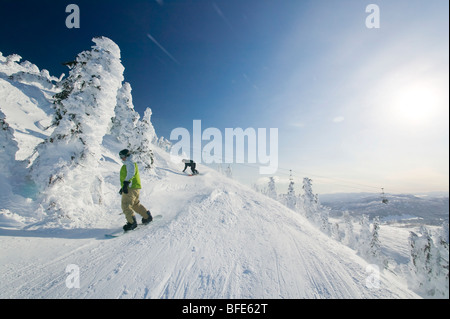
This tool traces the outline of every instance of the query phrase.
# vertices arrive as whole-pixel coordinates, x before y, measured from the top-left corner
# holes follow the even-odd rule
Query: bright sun
[[[438,94],[433,88],[425,85],[413,85],[400,89],[394,96],[391,110],[394,116],[404,124],[415,125],[428,124],[435,114],[439,103]]]

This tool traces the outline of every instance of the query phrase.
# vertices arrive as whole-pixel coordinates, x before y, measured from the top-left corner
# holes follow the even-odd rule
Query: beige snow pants
[[[148,218],[149,216],[147,213],[148,210],[140,203],[139,198],[140,189],[134,189],[128,188],[128,194],[122,193],[122,197],[121,206],[126,218],[127,222],[132,223],[134,222],[133,217],[135,212],[139,214],[144,218]]]

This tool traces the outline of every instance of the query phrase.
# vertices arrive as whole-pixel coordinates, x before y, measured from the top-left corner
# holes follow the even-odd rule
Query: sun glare
[[[425,85],[412,85],[399,90],[392,102],[392,114],[404,124],[415,125],[419,125],[428,124],[435,115],[439,102],[438,93],[432,88]]]

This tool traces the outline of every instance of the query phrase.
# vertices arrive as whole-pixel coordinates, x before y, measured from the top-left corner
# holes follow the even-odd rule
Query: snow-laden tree
[[[302,184],[303,193],[301,197],[302,197],[302,204],[305,215],[308,220],[315,222],[317,219],[317,214],[319,213],[320,207],[320,206],[317,195],[313,193],[312,184],[312,180],[309,178],[305,177],[303,180],[303,186]]]
[[[62,75],[59,79],[50,75],[48,71],[44,69],[40,70],[36,65],[28,61],[19,62],[23,58],[19,55],[15,54],[5,57],[2,56],[0,51],[0,73],[3,73],[3,76],[7,75],[9,80],[22,83],[29,84],[36,86],[42,89],[49,90],[53,90],[56,82],[57,84],[64,75]]]
[[[22,69],[26,69],[24,71],[20,71],[13,74],[9,76],[10,80],[34,85],[43,89],[49,90],[53,90],[55,86],[54,82],[59,81],[59,79],[55,77],[50,76],[49,71],[44,69],[40,71],[35,65],[27,61],[26,62],[21,63]]]
[[[74,89],[75,79],[75,74],[69,74],[69,76],[56,85],[59,90],[59,92],[53,96],[53,102],[54,114],[52,122],[52,126],[57,127],[67,112],[65,104],[63,103],[69,96]]]
[[[225,171],[225,175],[229,178],[233,178],[233,176],[232,169],[230,165],[229,164]]]
[[[274,177],[269,177],[269,180],[267,188],[267,196],[275,200],[279,199],[277,194],[275,181]]]
[[[330,236],[332,235],[332,230],[333,226],[332,225],[329,221],[329,216],[330,208],[326,207],[320,205],[319,214],[318,213],[319,220],[317,221],[319,227],[322,232]]]
[[[368,215],[362,214],[360,221],[360,233],[358,241],[357,249],[359,254],[368,261],[377,265],[384,266],[385,262],[381,254],[381,245],[379,239],[379,232],[380,224],[379,217],[374,218],[371,225]]]
[[[433,298],[449,298],[448,251],[448,244],[439,248],[440,243],[435,243],[429,230],[422,225],[418,234],[411,232],[409,239],[411,256],[410,261],[410,266],[412,277],[410,280],[411,287],[424,297]]]
[[[352,218],[351,217],[350,213],[346,210],[343,214],[343,221],[344,221],[343,225],[343,229],[344,235],[342,240],[343,244],[351,248],[355,248],[356,241]]]
[[[442,242],[447,243],[448,245],[449,241],[449,223],[450,222],[446,221],[444,223],[443,221],[440,237]]]
[[[31,168],[31,175],[44,194],[43,209],[54,214],[59,217],[64,216],[72,220],[74,215],[86,215],[82,210],[98,211],[97,205],[102,203],[103,185],[103,180],[98,168],[98,163],[101,157],[101,144],[104,136],[109,130],[110,121],[114,114],[118,91],[122,85],[124,68],[120,60],[120,49],[114,42],[105,37],[98,37],[93,39],[94,45],[91,50],[82,52],[78,55],[69,76],[68,89],[64,96],[60,96],[56,106],[59,119],[53,123],[56,127],[48,139],[37,148],[38,155]]]
[[[114,108],[116,104],[117,91],[122,85],[124,67],[122,65],[120,59],[120,50],[117,45],[108,38],[101,37],[92,39],[95,44],[90,51],[85,51],[79,54],[66,82],[69,88],[62,97],[57,95],[57,105],[61,109],[57,112],[61,118],[48,142],[53,143],[60,141],[64,143],[69,141],[83,147],[82,158],[92,155],[98,155],[98,148],[109,125],[109,119],[114,116]]]
[[[15,157],[15,155],[19,149],[17,143],[14,138],[14,131],[9,125],[6,120],[6,117],[4,113],[0,111],[0,165],[1,169],[0,173],[6,176],[10,176],[10,175],[17,170],[14,169],[17,164]]]
[[[112,123],[111,130],[110,129],[111,134],[117,138],[120,142],[124,143],[126,148],[131,148],[130,141],[135,139],[136,127],[140,117],[138,113],[134,109],[131,92],[131,86],[128,82],[124,82],[122,86],[119,90],[117,94],[117,103],[114,110],[115,113],[113,118],[111,119]]]
[[[18,63],[23,58],[20,55],[16,54],[12,54],[6,57],[6,64],[10,66],[14,64],[14,63]]]
[[[436,245],[440,255],[439,264],[441,282],[441,286],[439,290],[444,292],[443,295],[445,298],[449,298],[449,224],[447,220],[443,224],[439,235],[437,241]]]
[[[378,216],[375,216],[372,222],[372,226],[371,237],[369,245],[369,259],[370,261],[378,264],[382,264],[383,262],[381,252],[381,244],[379,238],[380,221]]]
[[[154,160],[153,147],[157,140],[155,130],[151,122],[151,118],[152,112],[150,108],[147,108],[144,113],[142,120],[138,121],[136,127],[135,134],[128,139],[129,147],[136,161],[140,167],[145,170],[150,170],[153,166]]]
[[[171,147],[172,147],[172,143],[168,140],[162,136],[158,139],[157,145],[162,149],[169,153],[170,153]],[[221,167],[220,168],[221,170]]]
[[[151,122],[151,118],[152,112],[150,108],[146,109],[142,120],[139,120],[140,116],[135,110],[132,102],[131,87],[129,83],[125,82],[118,92],[117,97],[117,103],[115,109],[115,115],[111,120],[112,124],[110,132],[114,136],[123,144],[123,147],[129,149],[133,155],[134,159],[142,169],[147,170],[151,169],[153,167],[154,157],[152,149],[157,142],[157,138],[155,130]]]
[[[303,180],[303,186],[302,184],[303,193],[300,197],[296,197],[297,201],[296,205],[297,209],[302,211],[306,218],[314,224],[324,233],[337,239],[340,239],[339,229],[339,225],[332,225],[329,221],[329,217],[330,209],[321,205],[319,201],[318,194],[314,194],[312,187],[312,179],[305,177]]]
[[[332,223],[334,224],[330,224],[330,230],[331,232],[330,237],[340,242],[342,241],[343,237],[343,235],[340,229],[339,223]]]
[[[370,223],[369,216],[365,214],[363,214],[360,219],[359,221],[360,227],[360,231],[358,239],[358,245],[357,250],[360,255],[364,258],[366,258],[371,255],[370,254],[370,243],[372,239],[372,235],[370,227]]]
[[[27,165],[30,163],[26,160],[16,160],[16,153],[20,150],[14,136],[14,129],[7,124],[7,119],[4,113],[0,109],[0,186],[1,192],[0,196],[3,200],[1,210],[12,209],[17,209],[17,200],[21,197],[16,197],[14,189],[15,188],[20,185],[20,189],[26,192],[34,188],[34,183],[29,179]],[[12,184],[11,181],[15,181]]]
[[[297,198],[295,194],[295,190],[294,187],[295,183],[292,177],[292,173],[290,177],[290,182],[289,182],[287,194],[285,196],[285,205],[289,208],[293,210],[296,210],[297,206]]]

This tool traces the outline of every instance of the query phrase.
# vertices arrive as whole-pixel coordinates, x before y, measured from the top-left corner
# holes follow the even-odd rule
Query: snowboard
[[[153,221],[146,225],[142,224],[138,224],[138,226],[134,229],[129,231],[125,231],[122,229],[116,231],[111,233],[105,234],[105,237],[108,238],[116,238],[128,233],[132,232],[144,227],[149,226],[158,221],[162,219],[163,216],[161,215],[155,215],[157,216],[153,216]]]
[[[191,176],[195,176],[200,175],[200,173],[194,174],[189,174],[189,173],[186,175]]]

